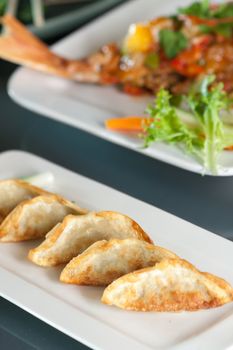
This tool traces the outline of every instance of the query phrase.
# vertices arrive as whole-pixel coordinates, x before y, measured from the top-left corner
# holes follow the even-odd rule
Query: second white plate
[[[131,115],[141,115],[149,101],[152,101],[153,97],[132,97],[119,91],[114,87],[108,87],[79,84],[26,69],[19,69],[12,77],[9,84],[9,95],[20,104],[43,115],[84,130],[113,142],[184,169],[198,173],[203,173],[202,167],[196,160],[174,147],[163,144],[157,144],[145,150],[141,150],[141,144],[139,140],[106,130],[103,123],[107,118]],[[146,20],[156,16],[174,13],[178,7],[189,4],[190,0],[175,0],[171,1],[151,0],[134,0],[118,8],[64,39],[54,46],[54,50],[63,56],[73,58],[84,57],[98,49],[104,44],[113,41],[120,42],[124,36],[130,23]],[[233,175],[233,152],[223,152],[220,161],[219,176],[225,176]]]
[[[134,350],[164,349],[181,350],[221,350],[228,349],[233,346],[233,303],[214,309],[195,312],[172,313],[140,312],[129,312],[104,305],[99,301],[103,292],[103,288],[66,285],[59,282],[60,267],[54,268],[42,268],[31,263],[26,257],[29,249],[38,245],[38,241],[29,242],[0,244],[0,295],[70,336],[84,343],[94,349],[103,350],[117,350],[121,349]],[[233,243],[152,206],[82,176],[74,173],[36,156],[23,152],[12,151],[0,154],[0,178],[28,176],[42,172],[50,172],[55,176],[53,186],[47,189],[57,192],[87,208],[97,210],[110,210],[122,212],[132,217],[140,224],[156,243],[169,249],[196,265],[199,269],[211,272],[224,278],[233,285],[233,257],[232,253]]]

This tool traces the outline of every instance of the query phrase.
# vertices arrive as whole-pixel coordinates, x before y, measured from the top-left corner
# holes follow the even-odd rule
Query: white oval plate
[[[163,144],[156,144],[145,150],[141,149],[141,142],[137,139],[120,134],[111,132],[105,129],[104,122],[107,118],[131,115],[141,115],[149,101],[152,101],[153,97],[132,97],[122,93],[114,87],[107,87],[79,84],[33,71],[29,69],[21,68],[14,73],[9,82],[9,95],[17,102],[25,107],[43,115],[68,124],[94,134],[110,141],[152,157],[190,171],[202,174],[204,169],[197,161],[177,148]],[[63,56],[72,58],[83,57],[96,50],[106,43],[114,41],[120,41],[124,36],[130,23],[165,14],[171,14],[180,6],[189,4],[190,0],[174,0],[170,1],[152,0],[134,0],[105,15],[67,37],[54,46],[54,50]],[[224,152],[220,155],[218,176],[226,176],[233,175],[233,152]]]

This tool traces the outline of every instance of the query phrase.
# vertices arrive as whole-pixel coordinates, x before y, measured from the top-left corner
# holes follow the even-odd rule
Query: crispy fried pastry
[[[44,194],[49,193],[24,181],[15,179],[10,179],[8,180],[4,180],[0,181],[0,224],[4,219],[18,204],[24,200],[32,198],[36,196]]]
[[[119,213],[108,211],[104,211],[102,212],[93,212],[82,216],[76,217],[71,215],[67,216],[61,224],[54,230],[48,233],[44,242],[35,249],[30,250],[29,255],[29,259],[35,263],[42,266],[54,266],[59,264],[68,262],[86,249],[95,242],[103,239],[108,240],[112,238],[124,239],[127,238],[136,238],[151,243],[152,241],[137,223],[127,216]]]
[[[107,285],[109,284],[121,276],[136,270],[151,266],[163,259],[172,258],[178,258],[175,254],[165,249],[137,239],[131,238],[122,240],[116,239],[98,241],[92,245],[80,255],[72,259],[64,269],[61,274],[60,279],[62,282],[83,285]]]
[[[32,199],[26,200],[20,203],[3,221],[0,226],[0,241],[5,242],[23,241],[42,237],[58,223],[62,221],[67,214],[83,214],[85,211],[79,208],[78,206],[59,196],[50,194],[52,195],[48,195],[38,196]]]
[[[62,57],[51,51],[47,45],[34,35],[22,24],[15,18],[8,14],[0,19],[1,24],[3,24],[5,28],[4,34],[0,36],[0,58],[32,68],[37,70],[65,78],[74,80],[79,82],[96,83],[102,83],[102,80],[108,78],[113,79],[120,59],[119,49],[114,45],[108,44],[101,50],[86,58],[73,60]]]
[[[19,63],[26,66],[50,73],[55,73],[60,76],[67,76],[66,70],[63,66],[63,60],[49,50],[49,48],[42,41],[37,38],[23,25],[15,18],[8,14],[1,18],[1,22],[5,27],[5,32],[1,35],[0,40],[0,57],[15,63]]]
[[[233,300],[233,289],[227,282],[220,278],[205,272],[201,272],[185,260],[176,259],[163,260],[152,267],[146,268],[126,275],[116,280],[105,289],[102,300],[105,304],[114,305],[123,309],[139,311],[192,311],[202,309],[206,309],[220,306]]]

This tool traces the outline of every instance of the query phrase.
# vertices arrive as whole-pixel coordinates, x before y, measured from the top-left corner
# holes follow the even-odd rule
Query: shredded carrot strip
[[[132,117],[127,117],[114,119],[110,119],[105,121],[105,125],[107,129],[114,130],[122,131],[135,132],[142,132],[143,130],[143,126],[151,121],[151,118],[146,118],[134,116],[130,116]]]
[[[229,146],[224,148],[226,149],[224,150],[233,151],[233,145]]]

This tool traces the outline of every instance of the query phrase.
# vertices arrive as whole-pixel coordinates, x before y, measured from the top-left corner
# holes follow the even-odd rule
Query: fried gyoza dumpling
[[[168,259],[156,264],[155,266],[139,270],[119,278],[107,287],[104,292],[102,298],[102,302],[122,308],[127,310],[144,311],[192,311],[200,309],[205,309],[220,306],[233,300],[233,289],[227,282],[220,278],[208,273],[198,271],[193,265],[184,260],[178,259]]]
[[[5,219],[0,226],[0,241],[5,242],[21,241],[39,238],[40,237],[44,237],[46,233],[52,229],[55,225],[63,220],[66,215],[71,214],[82,214],[85,212],[76,205],[57,195],[43,195],[21,202]]]
[[[136,270],[151,266],[163,259],[174,258],[178,258],[175,254],[165,249],[137,239],[131,238],[123,240],[113,239],[109,241],[104,240],[96,242],[81,254],[71,260],[61,273],[60,279],[62,282],[83,285],[107,285],[109,284],[121,276]]]
[[[112,238],[124,239],[127,238],[135,238],[149,242],[152,242],[147,235],[137,223],[130,218],[122,214],[105,210],[104,212],[93,212],[79,217],[71,216],[66,217],[62,223],[52,232],[48,233],[45,240],[41,245],[34,249],[30,250],[29,255],[29,259],[35,263],[42,266],[54,266],[59,264],[68,262],[86,249],[95,242],[104,239],[108,240]]]
[[[28,183],[21,180],[13,179],[7,180],[1,180],[0,183],[0,224],[9,213],[21,202],[27,199],[33,198],[33,197],[47,193],[47,192],[37,187],[33,186]]]

